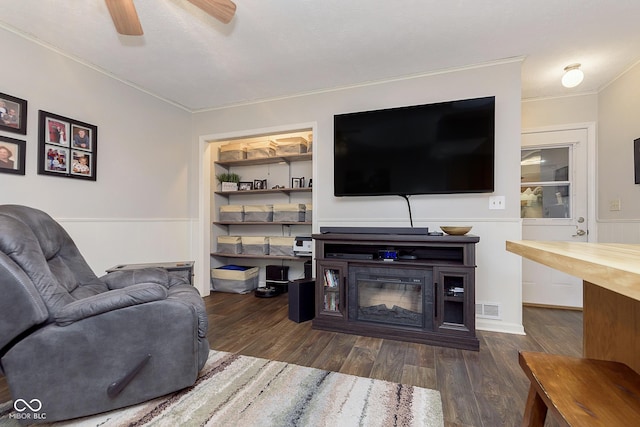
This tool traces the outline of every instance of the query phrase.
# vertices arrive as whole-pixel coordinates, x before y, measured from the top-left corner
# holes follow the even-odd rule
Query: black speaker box
[[[288,274],[289,266],[267,265],[266,268],[266,280],[271,281],[288,281]]]
[[[276,289],[278,293],[286,293],[288,290],[288,274],[289,266],[267,265],[266,268],[266,286],[272,288]]]
[[[311,320],[315,317],[315,281],[312,279],[300,279],[289,282],[289,290],[288,294],[289,302],[289,319],[297,323],[299,323]]]

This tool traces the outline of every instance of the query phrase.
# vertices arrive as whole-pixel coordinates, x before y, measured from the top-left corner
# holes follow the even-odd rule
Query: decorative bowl
[[[445,233],[449,235],[464,235],[468,233],[472,228],[472,226],[440,226],[441,230]]]

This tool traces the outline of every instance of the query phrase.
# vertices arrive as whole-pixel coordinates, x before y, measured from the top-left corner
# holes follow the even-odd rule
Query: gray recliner
[[[5,374],[13,400],[31,404],[22,406],[21,418],[27,422],[50,422],[94,414],[134,404],[193,385],[208,356],[209,346],[206,336],[208,322],[203,300],[197,291],[182,278],[157,268],[114,272],[98,278],[91,270],[66,231],[46,213],[29,207],[14,205],[0,205],[0,374]]]

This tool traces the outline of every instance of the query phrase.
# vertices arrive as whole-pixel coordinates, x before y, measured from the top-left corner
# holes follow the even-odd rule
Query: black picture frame
[[[38,174],[94,181],[97,181],[97,147],[98,143],[97,126],[80,121],[41,110],[39,110],[39,141]]]
[[[4,93],[0,93],[0,130],[10,132],[26,135],[27,123],[27,101]]]
[[[267,189],[267,181],[266,179],[260,180],[261,179],[256,179],[255,181],[254,179],[253,188],[255,190],[262,190]]]
[[[640,138],[638,138],[634,140],[634,166],[635,184],[640,184]]]
[[[25,167],[26,145],[25,141],[3,136],[0,136],[0,173],[14,174],[21,175],[25,175]]]
[[[242,182],[242,181],[238,183],[238,190],[240,191],[244,191],[253,190],[253,182]]]

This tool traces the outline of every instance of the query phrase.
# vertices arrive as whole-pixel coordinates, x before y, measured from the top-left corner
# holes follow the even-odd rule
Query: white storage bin
[[[306,204],[305,207],[305,222],[312,222],[312,204]]]
[[[219,220],[223,222],[240,222],[244,221],[244,205],[224,205],[220,207]]]
[[[242,236],[241,240],[242,242],[242,253],[246,255],[269,255],[269,241],[267,237],[261,236]]]
[[[248,143],[247,150],[247,159],[253,159],[266,158],[275,156],[276,148],[276,144],[272,141],[266,140],[268,141],[261,141]]]
[[[307,140],[301,137],[289,137],[287,138],[280,138],[275,140],[276,146],[276,155],[281,156],[300,154],[306,153],[308,144]]]
[[[213,291],[236,293],[244,294],[248,293],[257,288],[259,276],[259,267],[248,267],[232,265],[229,265],[211,269],[211,283]]]
[[[219,161],[227,161],[242,160],[247,158],[247,147],[246,143],[242,142],[236,142],[232,143],[228,143],[219,147]]]
[[[244,205],[244,222],[273,222],[273,205]]]
[[[237,236],[219,236],[217,239],[217,252],[225,254],[242,254],[242,244],[241,237]]]
[[[293,256],[293,246],[295,242],[295,237],[269,237],[269,254],[279,256]]]
[[[273,204],[273,221],[278,222],[305,222],[305,213],[306,209],[305,204]]]

